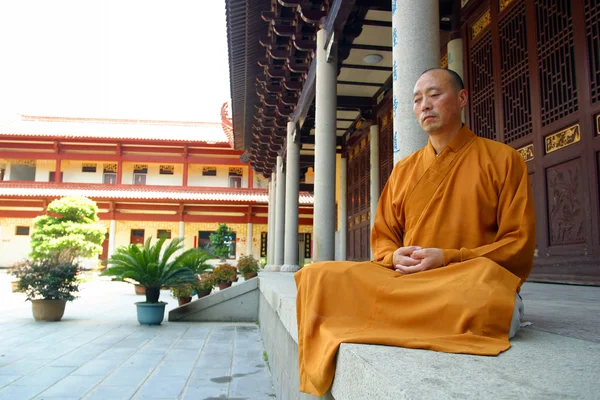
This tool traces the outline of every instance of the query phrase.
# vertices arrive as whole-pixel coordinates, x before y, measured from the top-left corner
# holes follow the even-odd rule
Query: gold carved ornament
[[[162,165],[162,163],[159,167],[159,170],[162,171],[168,172],[172,174],[173,172],[174,174],[174,165]]]
[[[138,170],[147,169],[148,168],[148,164],[134,164],[133,170],[134,168],[134,170]]]
[[[109,164],[103,164],[103,168],[104,172],[112,172],[116,173],[117,171],[117,164],[115,163],[111,163]]]
[[[97,167],[97,163],[82,163],[82,167],[86,167],[95,168]]]
[[[491,21],[491,16],[489,8],[475,23],[472,27],[472,38],[474,39],[489,25]]]
[[[242,176],[243,174],[243,167],[229,167],[229,171],[230,175],[232,173]]]
[[[579,124],[577,124],[550,135],[545,138],[546,155],[578,142],[581,140],[580,129]]]
[[[599,113],[596,117],[596,124],[597,134],[600,135],[600,115]]]
[[[525,162],[533,161],[534,157],[533,148],[533,143],[518,149],[517,150]]]
[[[500,12],[501,12],[513,2],[513,0],[499,0],[499,4]]]
[[[31,167],[35,167],[36,165],[36,160],[22,159],[10,159],[12,160],[8,160],[11,164],[16,165],[25,165]]]
[[[212,166],[203,166],[202,168],[202,172],[203,174],[209,172],[215,171],[216,173],[216,167]]]
[[[442,59],[440,61],[440,68],[448,68],[448,54],[446,53]]]

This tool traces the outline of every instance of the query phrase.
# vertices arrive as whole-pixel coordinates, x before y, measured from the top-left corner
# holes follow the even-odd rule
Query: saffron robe
[[[335,355],[341,342],[389,345],[454,353],[496,355],[510,347],[508,336],[517,291],[531,271],[535,244],[535,223],[533,199],[525,164],[520,155],[508,145],[477,137],[468,127],[464,126],[437,158],[432,143],[396,164],[381,196],[371,236],[371,243],[374,259],[370,262],[320,262],[303,268],[296,273],[300,390],[318,396],[324,395],[331,386],[335,372]],[[442,248],[444,253],[444,267],[406,275],[393,271],[393,252],[400,247],[413,245],[425,248]]]

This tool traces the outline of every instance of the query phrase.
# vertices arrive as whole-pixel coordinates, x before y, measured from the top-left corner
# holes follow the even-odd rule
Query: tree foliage
[[[106,229],[97,223],[98,219],[98,208],[95,202],[87,198],[81,197],[65,197],[52,201],[47,208],[48,214],[34,218],[34,230],[31,237],[31,243],[32,251],[29,256],[35,260],[50,260],[55,264],[73,264],[76,258],[81,257],[87,258],[99,255],[102,251],[102,244],[105,239]]]
[[[214,233],[210,235],[210,250],[213,255],[223,261],[230,255],[230,244],[233,239],[233,232],[231,228],[229,228],[227,224],[224,223],[219,225],[217,229]]]
[[[69,263],[63,264],[56,264],[47,259],[45,260],[26,260],[15,265],[10,272],[18,278],[18,289],[26,294],[28,300],[44,299],[49,300],[64,300],[71,301],[77,298],[72,294],[79,291],[79,284],[77,280],[79,269],[77,265]]]

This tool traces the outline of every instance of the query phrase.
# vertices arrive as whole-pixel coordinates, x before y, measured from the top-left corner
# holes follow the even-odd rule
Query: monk
[[[371,235],[371,245],[374,259],[369,262],[318,262],[296,272],[300,390],[318,396],[324,395],[331,386],[335,371],[335,356],[341,342],[388,345],[455,353],[496,356],[510,347],[509,338],[518,329],[520,304],[517,293],[532,269],[535,244],[535,223],[533,199],[526,166],[520,155],[509,146],[476,136],[461,120],[462,109],[467,105],[468,95],[459,76],[446,69],[433,69],[423,73],[415,85],[413,100],[415,117],[429,138],[426,146],[397,163],[381,195]]]

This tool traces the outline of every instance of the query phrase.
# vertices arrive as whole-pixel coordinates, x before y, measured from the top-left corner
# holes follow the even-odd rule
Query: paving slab
[[[262,341],[255,323],[164,322],[159,326],[140,326],[137,322],[134,303],[142,298],[135,295],[131,285],[99,279],[83,284],[80,298],[68,304],[62,322],[42,323],[33,321],[30,303],[24,302],[24,294],[12,293],[5,272],[0,271],[0,341],[0,400],[42,399],[84,399],[88,400],[216,398],[223,399],[232,398],[232,387],[236,393],[241,393],[242,370],[238,363],[262,364]],[[257,368],[261,375],[260,382],[265,385],[264,391],[273,392],[269,370]],[[167,302],[167,310],[178,307],[176,300],[171,298],[168,291],[161,291],[161,300]],[[250,392],[259,394],[254,383]]]

